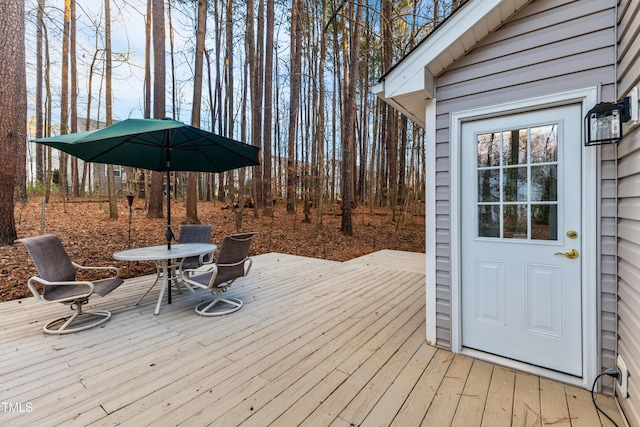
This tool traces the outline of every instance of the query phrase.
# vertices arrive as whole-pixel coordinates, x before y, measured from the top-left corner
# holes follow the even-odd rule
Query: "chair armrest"
[[[217,265],[213,264],[206,264],[196,268],[180,270],[182,274],[183,273],[189,274],[194,273],[207,273],[212,271],[213,270],[217,271],[218,270]]]
[[[244,272],[243,276],[246,276],[249,272],[252,266],[252,257],[248,257],[236,263],[226,264],[218,264],[218,266],[225,267],[232,267],[244,264]]]
[[[105,267],[99,266],[83,266],[78,264],[74,262],[72,262],[73,265],[76,269],[81,270],[103,271],[110,271],[116,275],[113,277],[120,277],[120,273],[119,268],[111,266],[103,266]]]
[[[200,255],[199,260],[199,261],[201,265],[212,264],[214,260],[214,253],[216,252],[212,252],[208,253]],[[206,260],[205,258],[206,256]]]
[[[245,260],[245,271],[244,276],[248,275],[249,271],[251,270],[252,264],[253,262],[252,257],[247,257]]]
[[[32,276],[28,281],[27,285],[30,290],[38,302],[42,304],[58,303],[75,300],[75,299],[89,297],[94,291],[94,285],[92,282],[84,281],[74,281],[52,282],[48,281],[36,276]],[[88,292],[84,294],[80,294],[65,298],[53,300],[46,300],[38,291],[34,283],[34,282],[42,285],[51,286],[73,286],[84,285],[89,288]]]
[[[180,270],[181,279],[185,282],[198,287],[205,288],[211,287],[211,284],[214,283],[216,277],[218,273],[218,266],[215,264],[206,264],[194,269],[190,269]],[[209,273],[211,273],[211,276],[207,284],[195,280],[193,279]],[[195,277],[191,275],[195,275]]]

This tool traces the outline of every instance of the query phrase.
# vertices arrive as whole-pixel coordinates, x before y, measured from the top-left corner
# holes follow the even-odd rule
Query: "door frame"
[[[593,230],[593,233],[584,233],[580,250],[582,257],[582,301],[583,377],[580,378],[475,350],[462,347],[461,272],[461,227],[460,196],[461,192],[460,169],[461,130],[464,122],[496,117],[578,103],[582,104],[582,116],[598,102],[599,86],[584,89],[565,92],[518,101],[450,113],[450,137],[451,244],[451,345],[452,351],[524,371],[588,388],[598,372],[598,326],[597,262],[597,245],[599,230],[597,223],[599,190],[598,181],[600,166],[598,162],[599,149],[582,148],[582,230]],[[583,128],[580,132],[580,141],[582,141]]]

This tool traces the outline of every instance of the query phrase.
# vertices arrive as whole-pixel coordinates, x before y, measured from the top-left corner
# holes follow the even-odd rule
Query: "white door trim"
[[[450,136],[451,246],[451,345],[453,353],[473,353],[473,357],[483,357],[483,353],[462,349],[461,281],[461,255],[460,230],[461,224],[460,205],[460,143],[462,122],[576,103],[581,103],[583,114],[598,102],[598,86],[513,102],[450,113]],[[516,368],[588,388],[598,372],[598,358],[597,307],[597,237],[595,231],[599,229],[597,225],[597,206],[599,165],[597,161],[599,150],[593,147],[583,147],[582,155],[582,222],[584,230],[593,230],[593,233],[583,233],[581,252],[583,257],[582,270],[583,283],[582,304],[583,338],[583,378],[578,378],[548,370],[544,370],[520,363]],[[515,367],[512,363],[487,355],[486,359],[495,362],[499,362]]]

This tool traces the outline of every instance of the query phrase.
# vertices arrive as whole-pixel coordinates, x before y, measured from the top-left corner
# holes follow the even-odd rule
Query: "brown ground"
[[[425,252],[424,215],[399,215],[400,221],[392,224],[389,211],[380,211],[371,216],[365,211],[364,219],[361,206],[353,214],[354,236],[346,237],[339,231],[341,220],[339,205],[328,206],[324,209],[323,228],[318,231],[315,224],[315,210],[312,210],[312,223],[303,223],[304,213],[286,214],[283,203],[278,203],[273,216],[254,217],[253,209],[245,209],[242,231],[256,231],[260,234],[252,243],[251,253],[255,255],[270,252],[277,252],[339,261],[343,261],[383,249],[391,249],[418,252]],[[123,278],[156,272],[152,263],[127,263],[112,260],[113,252],[128,248],[129,212],[126,199],[118,200],[119,217],[116,221],[109,220],[107,203],[85,199],[66,202],[54,198],[45,206],[44,233],[58,234],[72,260],[82,265],[114,265],[120,267]],[[0,302],[31,296],[26,285],[28,278],[37,273],[23,245],[16,244],[11,246],[0,246]],[[147,219],[143,200],[135,200],[131,217],[131,247],[163,244],[166,219]],[[218,202],[198,202],[198,214],[201,222],[213,224],[212,243],[220,242],[225,235],[235,232],[235,213]],[[19,238],[40,234],[42,205],[41,198],[31,198],[27,204],[17,204],[15,213],[16,229]],[[185,216],[184,202],[172,201],[172,228],[177,237]]]

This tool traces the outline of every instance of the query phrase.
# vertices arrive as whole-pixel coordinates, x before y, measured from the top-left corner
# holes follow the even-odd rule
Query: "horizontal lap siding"
[[[450,207],[449,166],[449,139],[450,113],[475,108],[601,85],[601,97],[605,100],[615,99],[615,29],[615,0],[581,0],[577,1],[557,0],[536,0],[505,23],[436,79],[437,118],[436,149],[437,213],[438,228],[436,237],[438,309],[436,322],[437,326],[438,345],[449,348],[451,336],[451,280],[450,227],[450,212],[438,208]],[[615,176],[609,172],[615,171],[615,152],[606,149],[602,151],[603,174],[599,191],[603,198],[598,210],[604,215],[599,226],[603,244],[597,249],[601,255],[600,274],[601,362],[606,368],[615,364]]]
[[[617,166],[618,180],[618,282],[618,352],[624,359],[630,371],[629,384],[629,399],[619,398],[620,403],[631,425],[640,425],[640,245],[640,127],[628,130],[627,134],[618,146],[618,162]],[[621,99],[632,87],[640,86],[640,17],[640,0],[622,0],[619,5],[618,14],[618,98]]]

